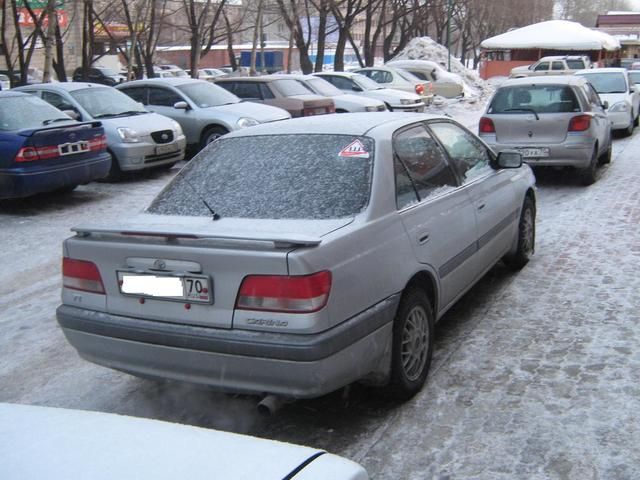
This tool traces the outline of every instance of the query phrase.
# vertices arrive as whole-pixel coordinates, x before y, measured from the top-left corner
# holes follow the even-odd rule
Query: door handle
[[[430,236],[428,232],[422,232],[418,237],[418,242],[421,246],[422,245],[428,242],[430,238]]]
[[[479,205],[478,205],[477,209],[480,210],[484,209],[486,205],[483,203]]]

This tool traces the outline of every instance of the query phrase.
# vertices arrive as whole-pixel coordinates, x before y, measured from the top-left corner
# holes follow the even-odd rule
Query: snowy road
[[[90,184],[65,197],[44,196],[17,203],[0,203],[0,401],[105,411],[219,428],[324,448],[362,463],[374,479],[640,479],[640,331],[640,248],[638,188],[640,181],[640,131],[629,139],[615,139],[613,164],[601,170],[601,179],[593,186],[584,188],[569,177],[547,172],[538,179],[538,241],[535,259],[516,276],[498,265],[438,324],[434,362],[426,387],[410,403],[392,403],[359,386],[320,399],[287,405],[275,418],[265,419],[256,415],[255,398],[214,394],[181,384],[142,380],[84,362],[66,342],[53,315],[59,300],[61,244],[72,225],[95,219],[108,220],[141,210],[176,170],[118,184]]]

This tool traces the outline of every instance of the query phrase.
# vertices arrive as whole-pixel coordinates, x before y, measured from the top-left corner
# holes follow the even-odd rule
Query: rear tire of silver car
[[[223,127],[218,126],[214,126],[206,129],[203,133],[201,139],[200,145],[200,149],[204,148],[209,144],[216,140],[218,138],[228,133],[228,130]]]
[[[582,185],[587,186],[591,185],[596,182],[597,178],[597,170],[599,162],[597,155],[597,145],[595,145],[589,165],[589,166],[582,170],[581,171],[580,177]]]
[[[433,349],[433,334],[435,321],[428,295],[422,290],[415,287],[409,287],[404,293],[400,302],[393,325],[393,337],[392,360],[390,381],[386,389],[389,395],[398,399],[407,400],[419,392],[426,380],[431,361]]]
[[[599,161],[600,164],[607,164],[611,163],[612,155],[612,144],[610,139],[609,144],[607,150],[600,156]]]
[[[640,124],[640,113],[635,117],[634,122],[634,127],[638,127]]]
[[[509,267],[515,270],[520,270],[528,263],[535,251],[535,223],[536,211],[534,203],[531,197],[527,196],[524,201],[518,226],[518,238],[516,251],[507,255],[503,258],[504,263]]]
[[[633,114],[631,114],[629,126],[624,130],[624,135],[627,136],[631,136],[633,133],[634,128],[635,124],[635,121],[633,117]]]

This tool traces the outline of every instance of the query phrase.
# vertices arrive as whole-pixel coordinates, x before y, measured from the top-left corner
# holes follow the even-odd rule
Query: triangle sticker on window
[[[369,158],[369,152],[367,152],[363,143],[359,140],[354,140],[354,141],[342,149],[339,153],[339,157],[362,158]]]

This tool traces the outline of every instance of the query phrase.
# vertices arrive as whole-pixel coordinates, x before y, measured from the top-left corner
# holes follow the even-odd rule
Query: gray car
[[[333,115],[297,119],[234,132],[214,142],[189,163],[155,199],[145,213],[114,223],[77,226],[75,235],[64,242],[62,303],[56,314],[66,338],[86,360],[134,374],[195,382],[228,391],[300,397],[318,397],[358,380],[386,386],[390,393],[404,399],[416,393],[425,382],[433,349],[434,323],[501,258],[511,267],[522,268],[535,250],[535,177],[516,152],[493,153],[480,139],[452,120],[439,116],[382,112]]]
[[[289,114],[280,108],[252,103],[242,103],[238,97],[218,86],[206,81],[187,78],[167,78],[163,79],[151,79],[135,81],[120,85],[117,88],[145,106],[150,110],[172,118],[180,124],[186,136],[188,145],[195,148],[200,149],[226,133],[251,126],[290,118]]]
[[[594,88],[583,78],[575,76],[553,76],[546,78],[525,78],[508,80],[502,83],[489,102],[484,115],[480,120],[479,129],[480,137],[496,151],[516,149],[521,152],[525,161],[531,165],[573,167],[579,172],[582,182],[587,185],[595,183],[598,164],[611,162],[611,122],[605,111],[607,105],[602,103]]]
[[[16,88],[15,90],[30,93],[39,97],[80,121],[101,120],[107,139],[108,151],[112,158],[111,170],[108,178],[115,181],[123,171],[132,171],[160,167],[168,168],[184,158],[186,142],[185,137],[179,124],[169,118],[146,111],[143,106],[110,86],[79,82],[62,82],[32,85]]]

